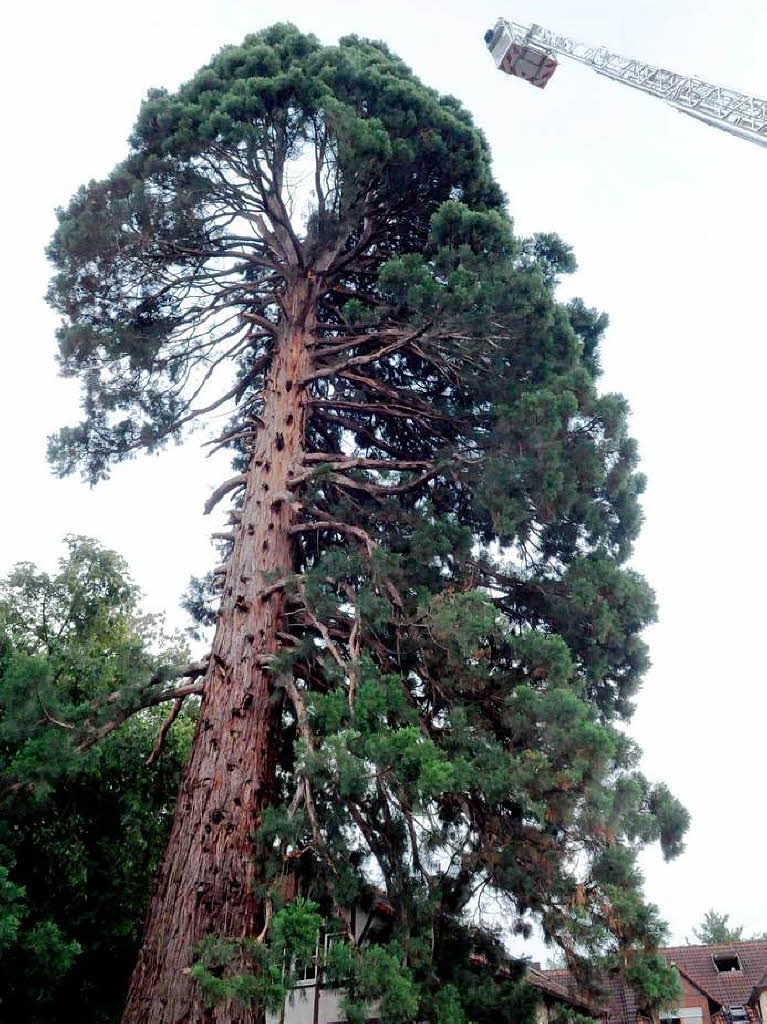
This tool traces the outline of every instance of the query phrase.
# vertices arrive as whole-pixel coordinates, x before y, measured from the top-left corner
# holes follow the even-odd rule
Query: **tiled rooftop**
[[[557,972],[551,971],[541,971],[531,966],[526,971],[526,981],[543,992],[557,999],[566,1000],[586,1013],[599,1011],[599,1004],[593,999],[577,995],[567,986],[567,979],[561,981],[553,976]]]
[[[725,1007],[744,1005],[767,972],[767,941],[757,940],[710,946],[695,945],[672,947],[660,950],[668,961],[676,964],[695,982],[699,983],[719,1002]],[[719,973],[714,961],[715,956],[737,956],[742,970]]]
[[[757,940],[709,946],[691,945],[664,948],[660,951],[669,962],[675,964],[688,979],[700,987],[703,993],[724,1007],[746,1006],[755,988],[767,987],[767,941]],[[603,976],[603,995],[601,1001],[607,1011],[609,1024],[637,1024],[638,1009],[633,994],[617,973]],[[573,991],[574,983],[569,971],[564,968],[540,972],[545,976]],[[737,957],[741,970],[720,972],[713,957]]]
[[[591,1000],[604,1008],[606,1020],[611,1024],[636,1024],[638,1009],[633,993],[618,974],[609,973],[602,976],[602,995]],[[546,970],[542,973],[568,988],[572,994],[577,991],[573,978],[567,969]]]

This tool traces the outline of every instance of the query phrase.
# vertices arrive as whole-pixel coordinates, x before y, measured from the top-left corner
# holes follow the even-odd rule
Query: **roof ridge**
[[[721,949],[747,945],[763,945],[767,946],[767,939],[751,939],[747,940],[736,940],[731,942],[719,943],[706,943],[684,944],[659,948],[657,952],[664,953],[673,950],[702,949]]]

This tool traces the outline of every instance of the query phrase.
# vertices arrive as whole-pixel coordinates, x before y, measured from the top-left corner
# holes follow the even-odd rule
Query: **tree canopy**
[[[744,938],[743,933],[744,929],[742,925],[737,926],[729,924],[730,915],[717,912],[713,909],[709,909],[704,915],[699,925],[692,930],[694,938],[699,944],[710,945],[726,944],[744,941],[767,940],[767,932],[757,933]]]
[[[344,1009],[352,1022],[381,999],[383,1020],[510,1021],[511,995],[491,906],[499,907],[508,930],[525,933],[534,919],[578,968],[597,962],[621,965],[648,1006],[669,998],[675,979],[653,951],[664,933],[657,909],[643,901],[636,856],[646,844],[659,841],[667,857],[679,852],[688,816],[663,784],[651,784],[638,770],[639,752],[625,730],[649,658],[640,633],[656,617],[652,591],[627,563],[641,522],[642,479],[622,397],[600,393],[598,346],[608,321],[583,301],[559,302],[557,280],[576,267],[570,248],[554,235],[517,238],[492,175],[486,143],[458,102],[425,88],[384,45],[349,36],[332,48],[281,24],[225,49],[174,94],[153,90],[141,110],[127,159],[105,180],[82,188],[63,212],[50,252],[56,271],[50,298],[63,317],[59,335],[62,369],[84,383],[84,420],[51,440],[51,457],[60,473],[80,467],[93,482],[139,449],[152,450],[196,422],[229,411],[231,423],[212,443],[231,447],[237,475],[213,492],[208,510],[229,493],[235,501],[214,584],[223,590],[192,762],[196,772],[231,736],[229,722],[270,721],[269,777],[252,847],[235,787],[210,822],[258,864],[259,909],[246,945],[218,933],[200,946],[192,975],[212,999],[253,999],[262,1008],[274,997],[269,952],[287,941],[281,907],[292,884],[328,922],[382,886],[395,911],[391,932],[368,949],[339,945],[325,965],[326,977],[346,989]],[[268,700],[240,695],[266,673]],[[104,732],[95,715],[82,725],[92,739]]]
[[[186,712],[151,766],[146,763],[156,745],[159,712],[146,711],[87,753],[75,753],[71,737],[96,701],[179,656],[155,620],[138,612],[138,593],[121,558],[85,538],[68,538],[66,554],[54,576],[37,570],[31,563],[20,563],[0,584],[0,1017],[38,1024],[65,1024],[76,1007],[79,1018],[96,1024],[117,1020],[139,937],[149,886],[170,825],[180,771],[191,738],[192,720]]]

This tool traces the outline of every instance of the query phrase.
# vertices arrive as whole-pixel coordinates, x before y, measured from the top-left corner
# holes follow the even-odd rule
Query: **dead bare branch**
[[[169,730],[177,718],[183,706],[184,701],[184,697],[177,697],[174,701],[172,708],[163,722],[160,728],[155,746],[146,761],[146,765],[150,765],[156,762],[162,753]]]
[[[231,478],[214,490],[214,491],[204,504],[204,514],[210,514],[218,503],[229,493],[234,490],[245,486],[247,482],[247,474],[243,473]]]

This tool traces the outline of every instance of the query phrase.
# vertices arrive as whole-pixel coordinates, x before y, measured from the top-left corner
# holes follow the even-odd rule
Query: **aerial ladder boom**
[[[557,56],[561,55],[590,67],[599,74],[666,101],[677,110],[722,130],[767,148],[767,100],[745,94],[613,53],[603,47],[590,47],[537,25],[526,26],[500,19],[486,34],[485,40],[498,68],[511,75],[525,79],[540,88],[544,88],[558,66]]]

